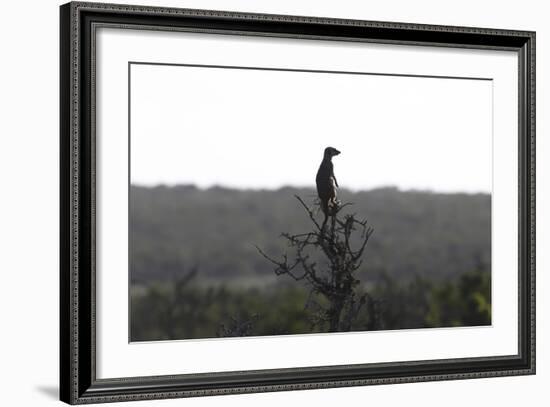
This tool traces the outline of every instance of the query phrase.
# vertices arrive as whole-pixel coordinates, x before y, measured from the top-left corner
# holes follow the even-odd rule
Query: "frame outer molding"
[[[72,2],[60,6],[60,296],[60,400],[70,404],[80,404],[245,393],[311,389],[378,384],[388,384],[535,374],[535,318],[535,244],[536,240],[535,217],[535,164],[536,100],[535,48],[536,36],[534,32],[466,27],[294,16],[109,4],[103,3]],[[86,77],[82,65],[82,53],[87,54],[89,50],[81,49],[83,16],[84,12],[107,13],[122,13],[126,15],[168,17],[186,17],[260,23],[274,23],[319,26],[350,27],[380,32],[407,32],[461,38],[480,38],[471,43],[413,40],[407,42],[411,45],[447,46],[475,48],[496,48],[484,41],[490,37],[494,40],[513,43],[509,48],[520,53],[520,143],[525,142],[523,156],[520,145],[520,231],[524,230],[524,257],[520,256],[520,281],[524,283],[520,290],[520,329],[523,325],[527,338],[519,331],[521,347],[517,367],[459,373],[438,373],[339,380],[335,379],[277,384],[250,384],[225,387],[207,386],[184,388],[181,376],[161,376],[140,378],[95,379],[95,294],[94,246],[93,242],[95,226],[84,221],[90,216],[95,220],[93,147],[83,143],[90,140],[84,125],[87,112],[82,111],[81,101],[84,95],[91,97],[82,86],[92,79]],[[366,42],[401,42],[397,40],[319,36],[311,35],[308,37],[341,40],[360,40]],[[247,32],[252,35],[286,36],[278,32]],[[404,367],[415,363],[421,366],[423,362],[397,363]],[[442,365],[450,360],[436,361],[430,365]],[[93,251],[86,252],[89,243]],[[86,165],[93,169],[88,174]],[[507,48],[499,44],[498,49]],[[527,354],[521,354],[526,348]]]

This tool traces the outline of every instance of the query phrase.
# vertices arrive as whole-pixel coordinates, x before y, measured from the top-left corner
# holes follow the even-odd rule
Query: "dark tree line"
[[[189,186],[144,188],[132,186],[130,201],[130,245],[131,279],[134,284],[148,284],[155,281],[170,281],[173,275],[192,265],[199,265],[201,281],[247,284],[249,280],[257,285],[269,284],[276,280],[268,263],[256,253],[255,244],[269,253],[280,253],[285,250],[286,241],[275,238],[283,232],[296,234],[310,227],[310,221],[296,202],[294,194],[309,199],[317,193],[312,189],[285,188],[278,190],[241,190],[222,188],[201,189]],[[351,193],[343,189],[338,196],[345,202],[354,202],[353,210],[376,221],[376,238],[368,245],[369,266],[373,269],[383,269],[395,279],[410,280],[412,276],[419,275],[431,279],[449,279],[476,267],[476,258],[480,257],[489,265],[491,245],[491,197],[485,194],[440,194],[417,191],[404,192],[394,189],[383,189]],[[323,258],[319,252],[317,262]]]

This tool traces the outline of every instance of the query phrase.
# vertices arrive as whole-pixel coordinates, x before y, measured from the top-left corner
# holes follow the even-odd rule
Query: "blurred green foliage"
[[[464,273],[451,280],[444,281],[428,279],[418,276],[406,284],[400,284],[384,273],[380,281],[373,289],[373,295],[380,300],[380,329],[403,329],[491,325],[491,273],[485,265],[479,264],[475,270]]]
[[[157,282],[143,290],[137,289],[132,290],[131,317],[131,340],[152,340],[194,338],[204,338],[222,336],[234,336],[223,332],[224,328],[231,330],[235,324],[252,323],[251,335],[274,335],[310,332],[311,328],[308,318],[308,313],[304,306],[307,299],[307,291],[299,287],[279,287],[275,289],[257,288],[239,289],[229,289],[225,286],[204,288],[199,286],[182,287],[164,282]]]
[[[259,288],[238,289],[221,286],[208,288],[194,284],[177,284],[166,282],[156,282],[146,286],[133,286],[131,293],[131,341],[144,341],[178,339],[205,338],[224,336],[251,336],[297,334],[327,332],[313,326],[311,318],[316,312],[307,306],[310,300],[307,288],[296,284],[282,284]],[[382,330],[487,325],[491,324],[491,293],[490,272],[481,268],[462,275],[450,281],[434,281],[417,277],[406,283],[399,283],[385,274],[376,285],[368,289],[374,301],[374,309],[365,312],[358,320],[352,330],[366,330],[372,318],[376,318],[376,329]],[[239,326],[246,326],[247,330],[239,331]]]
[[[489,273],[470,272],[462,275],[455,284],[447,282],[433,288],[432,290],[428,313],[426,317],[426,321],[429,327],[452,326],[472,326],[489,324],[491,320],[491,282]]]

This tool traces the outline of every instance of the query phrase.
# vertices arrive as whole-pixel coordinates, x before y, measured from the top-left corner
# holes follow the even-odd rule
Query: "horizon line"
[[[203,191],[221,189],[239,191],[277,191],[285,189],[308,189],[315,190],[315,185],[301,185],[301,186],[285,184],[275,187],[242,187],[218,184],[213,184],[209,186],[202,186],[191,183],[157,183],[153,184],[143,183],[130,183],[131,187],[145,188],[149,189],[162,188],[170,189],[183,188],[195,189]],[[404,193],[418,193],[447,194],[492,195],[492,191],[486,191],[476,190],[472,191],[458,190],[450,190],[446,191],[427,188],[402,188],[395,185],[382,185],[362,189],[352,188],[344,186],[337,190],[352,193],[356,193],[385,190],[392,190]]]

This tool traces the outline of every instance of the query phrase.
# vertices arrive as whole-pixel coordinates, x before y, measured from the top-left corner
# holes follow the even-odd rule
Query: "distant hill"
[[[255,244],[274,257],[285,252],[284,240],[279,237],[282,232],[298,233],[307,231],[310,226],[306,213],[293,195],[298,195],[312,204],[316,194],[314,189],[285,187],[277,190],[241,190],[218,187],[200,189],[193,186],[157,187],[130,186],[130,276],[133,284],[170,279],[182,275],[193,267],[197,267],[201,281],[214,282],[261,284],[276,280],[271,265],[256,251]],[[368,281],[386,273],[394,279],[407,280],[417,275],[432,279],[450,278],[472,270],[481,263],[490,267],[491,233],[491,197],[487,194],[446,194],[418,191],[401,191],[390,187],[353,193],[342,189],[339,194],[342,201],[354,203],[349,210],[368,220],[375,231],[367,247],[361,279]]]

